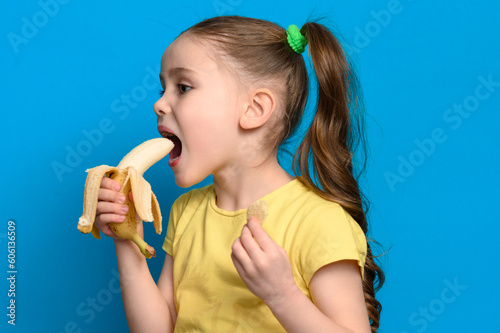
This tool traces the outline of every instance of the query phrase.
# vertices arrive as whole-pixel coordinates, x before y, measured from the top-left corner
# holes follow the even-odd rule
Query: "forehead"
[[[161,72],[163,77],[173,69],[178,68],[184,68],[202,74],[209,74],[219,70],[219,66],[214,60],[212,55],[213,51],[207,43],[203,43],[191,38],[181,36],[169,45],[163,54],[161,61]]]

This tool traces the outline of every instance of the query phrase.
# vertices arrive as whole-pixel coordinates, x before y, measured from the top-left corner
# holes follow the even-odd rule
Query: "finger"
[[[103,233],[107,236],[116,239],[121,239],[120,237],[115,234],[114,233],[109,227],[109,223],[121,223],[125,221],[126,216],[122,215],[112,214],[101,214],[96,217],[94,225]]]
[[[234,254],[235,253],[231,253],[231,258],[234,265],[239,275],[242,276],[244,274],[244,270],[243,267],[239,261]]]
[[[247,223],[247,225],[251,233],[260,247],[264,252],[267,252],[275,249],[277,245],[271,237],[267,233],[262,227],[259,221],[255,217],[250,217]]]
[[[113,214],[124,215],[128,212],[129,208],[129,206],[127,205],[110,202],[101,201],[97,203],[97,208],[96,215],[99,215],[109,213]]]
[[[251,260],[248,254],[245,249],[241,243],[241,240],[239,236],[233,243],[232,248],[232,253],[242,266],[243,268],[248,267],[251,265]]]
[[[261,256],[263,252],[259,245],[254,238],[254,237],[251,232],[247,225],[245,225],[242,230],[240,241],[242,245],[250,257],[254,260]]]
[[[110,213],[105,213],[97,216],[95,222],[96,227],[100,229],[102,229],[110,223],[121,223],[125,221],[126,217],[125,215],[114,214]]]
[[[111,190],[118,191],[121,189],[121,185],[120,182],[114,180],[108,177],[104,177],[101,182],[101,188],[105,188]]]
[[[98,198],[99,200],[113,202],[121,203],[125,203],[126,199],[125,195],[116,191],[103,188],[99,188]]]
[[[101,229],[100,229],[102,233],[111,238],[116,239],[122,239],[122,238],[116,235],[111,229],[108,225],[106,225]]]
[[[234,265],[237,270],[239,275],[243,278],[251,277],[256,275],[255,272],[256,272],[252,264],[251,260],[247,257],[245,258],[249,261],[248,262],[244,263],[244,259],[240,258],[233,252],[232,254],[231,252],[231,257]]]

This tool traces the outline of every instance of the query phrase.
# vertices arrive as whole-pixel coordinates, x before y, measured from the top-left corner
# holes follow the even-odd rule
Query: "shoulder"
[[[360,240],[365,240],[365,234],[358,223],[354,219],[339,203],[334,202],[321,198],[319,195],[315,194],[307,199],[297,213],[302,217],[300,222],[297,226],[299,233],[305,237],[313,236],[321,236],[335,234],[340,238],[356,240],[356,242]]]
[[[289,208],[285,211],[289,216],[288,232],[293,233],[293,245],[291,249],[296,257],[300,260],[305,280],[309,281],[316,270],[325,265],[332,262],[347,259],[353,259],[358,261],[363,268],[367,249],[366,236],[362,229],[354,219],[339,203],[328,200],[304,186],[300,184]]]
[[[336,242],[348,243],[352,246],[358,247],[366,241],[366,237],[364,232],[359,225],[343,206],[338,203],[324,198],[311,190],[306,188],[303,198],[302,211],[303,218],[298,227],[302,235],[313,239],[324,238],[336,238]]]
[[[177,198],[171,207],[170,216],[170,220],[175,226],[182,216],[189,215],[189,212],[194,212],[202,204],[209,201],[212,196],[214,195],[213,184],[211,184],[201,188],[193,189],[183,194]]]
[[[346,219],[348,214],[340,204],[324,198],[307,187],[298,178],[291,188],[289,190],[283,193],[283,197],[287,204],[286,203],[287,208],[292,208],[306,220],[322,218],[335,217],[342,220]]]
[[[190,190],[190,191],[183,194],[177,198],[173,204],[173,208],[184,210],[188,205],[196,205],[200,203],[204,200],[209,199],[212,194],[214,193],[213,188],[213,184],[212,184],[199,188]]]

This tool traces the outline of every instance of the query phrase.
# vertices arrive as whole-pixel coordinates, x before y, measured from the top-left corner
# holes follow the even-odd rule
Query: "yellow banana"
[[[163,138],[158,138],[146,141],[135,148],[122,159],[117,167],[103,165],[87,170],[88,174],[85,185],[83,213],[78,222],[78,230],[84,233],[91,232],[96,239],[100,239],[100,233],[98,228],[94,226],[98,199],[98,193],[103,176],[107,176],[121,183],[122,186],[120,192],[126,196],[126,203],[129,208],[125,221],[121,223],[109,223],[111,230],[119,237],[132,240],[140,249],[142,254],[147,258],[156,257],[155,249],[145,242],[137,232],[136,210],[141,220],[154,223],[155,230],[159,235],[162,230],[162,219],[159,205],[150,185],[143,177],[143,173],[155,163],[164,157],[170,152],[174,145],[170,140]],[[131,190],[134,202],[130,202],[128,194]]]

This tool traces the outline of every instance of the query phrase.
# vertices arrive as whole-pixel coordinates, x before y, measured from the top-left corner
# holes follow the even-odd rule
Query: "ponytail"
[[[367,231],[367,222],[364,210],[364,197],[361,192],[354,174],[352,161],[359,142],[364,143],[361,123],[362,100],[356,75],[348,62],[339,42],[328,29],[318,23],[306,23],[300,31],[309,42],[310,52],[318,83],[317,109],[314,119],[294,157],[293,168],[296,176],[310,189],[325,199],[338,203],[355,219],[366,235]],[[278,25],[268,21],[236,16],[220,16],[203,21],[193,26],[183,33],[216,43],[218,52],[231,58],[237,66],[239,75],[249,82],[272,84],[283,100],[283,116],[274,123],[278,126],[271,131],[268,142],[276,142],[275,149],[293,135],[297,128],[306,105],[308,92],[308,77],[304,58],[289,46],[285,30]],[[379,324],[381,305],[375,298],[375,291],[381,287],[384,281],[384,274],[380,267],[375,263],[370,244],[367,244],[367,255],[364,270],[363,290],[373,333],[377,331]],[[284,85],[275,85],[276,80],[281,80]],[[366,164],[363,160],[361,171]]]
[[[358,80],[353,69],[350,65],[339,42],[327,28],[317,23],[307,23],[300,29],[309,42],[310,54],[317,79],[318,88],[317,103],[317,110],[312,123],[298,149],[294,158],[293,168],[295,173],[306,186],[325,199],[339,203],[356,221],[366,235],[367,231],[367,221],[363,204],[365,199],[359,188],[353,169],[353,158],[359,143],[366,144],[361,130],[362,120],[360,112],[362,108],[362,102]],[[375,297],[375,293],[382,285],[384,281],[384,274],[381,268],[375,263],[369,242],[364,270],[363,291],[371,325],[372,332],[376,332],[379,326],[380,313],[382,308],[381,304]],[[365,157],[360,172],[364,170],[366,162]]]

